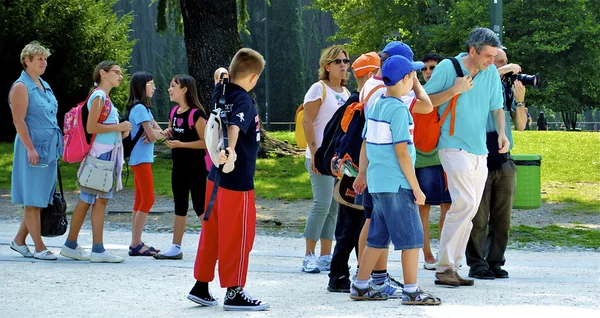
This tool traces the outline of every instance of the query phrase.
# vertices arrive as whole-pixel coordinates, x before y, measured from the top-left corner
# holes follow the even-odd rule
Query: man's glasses
[[[425,72],[426,71],[429,69],[431,71],[433,71],[435,67],[436,66],[432,65],[428,67],[424,67],[421,71]]]
[[[328,63],[330,64],[334,63],[338,65],[342,63],[347,64],[351,63],[349,59],[335,59]]]

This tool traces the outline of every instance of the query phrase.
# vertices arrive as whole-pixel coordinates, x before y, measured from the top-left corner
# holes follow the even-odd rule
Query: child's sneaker
[[[315,255],[311,253],[304,258],[303,262],[302,271],[308,273],[320,273],[320,270],[318,265],[317,264],[317,260]]]
[[[202,290],[208,288],[206,287],[202,288],[199,282],[196,282],[195,286],[192,289],[186,298],[200,305],[209,307],[218,305],[218,301],[212,296],[208,290]]]
[[[330,269],[332,258],[332,254],[327,255],[321,256],[317,259],[317,264],[321,272],[322,271],[330,271]]]
[[[434,295],[424,292],[419,288],[418,288],[416,292],[412,293],[402,292],[402,302],[401,300],[402,305],[441,305],[441,299],[434,296]]]
[[[79,245],[74,249],[70,248],[65,245],[63,245],[60,254],[65,257],[77,260],[90,260],[90,254],[85,252]]]
[[[264,303],[259,300],[255,299],[249,294],[241,287],[237,287],[235,288],[228,288],[225,298],[224,305],[224,310],[235,311],[261,311],[270,308],[270,306],[268,303]]]
[[[91,252],[90,255],[90,262],[95,263],[119,263],[124,261],[124,258],[119,256],[114,255],[109,252],[105,250],[104,252],[100,253]]]
[[[402,292],[402,288],[398,288],[393,286],[387,281],[384,283],[379,285],[372,282],[369,282],[370,287],[374,290],[379,291],[382,295],[387,295],[389,299],[398,299],[402,298],[403,293]]]
[[[387,284],[394,288],[401,290],[404,288],[404,284],[401,283],[389,275],[389,273],[388,272],[387,277],[385,283],[386,284]]]
[[[388,300],[388,294],[383,294],[379,291],[375,290],[369,285],[363,289],[357,287],[353,283],[350,290],[350,298],[354,300]]]

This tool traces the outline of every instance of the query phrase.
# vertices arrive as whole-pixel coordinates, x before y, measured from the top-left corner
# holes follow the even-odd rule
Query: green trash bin
[[[516,177],[516,187],[513,205],[513,208],[520,209],[534,209],[541,206],[541,174],[540,170],[541,162],[541,156],[536,154],[514,154],[512,157],[517,168]]]

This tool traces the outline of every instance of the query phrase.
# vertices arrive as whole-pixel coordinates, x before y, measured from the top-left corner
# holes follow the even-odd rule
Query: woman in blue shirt
[[[56,184],[58,159],[62,151],[62,133],[57,124],[57,101],[49,85],[40,76],[44,73],[47,66],[47,59],[50,54],[49,50],[34,41],[25,46],[20,55],[20,59],[24,69],[19,77],[14,83],[9,94],[9,105],[11,109],[14,123],[17,133],[14,143],[14,155],[12,171],[11,188],[12,203],[24,205],[24,215],[19,230],[9,247],[25,257],[46,260],[57,260],[56,256],[49,251],[42,240],[40,214],[42,210],[52,203]],[[25,242],[26,236],[30,235],[35,245],[35,253],[31,253]]]

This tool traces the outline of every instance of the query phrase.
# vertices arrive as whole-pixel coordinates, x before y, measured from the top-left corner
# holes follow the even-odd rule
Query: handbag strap
[[[61,164],[57,163],[57,172],[58,180],[60,191],[61,197],[64,199],[63,185],[60,170],[60,165]]]

